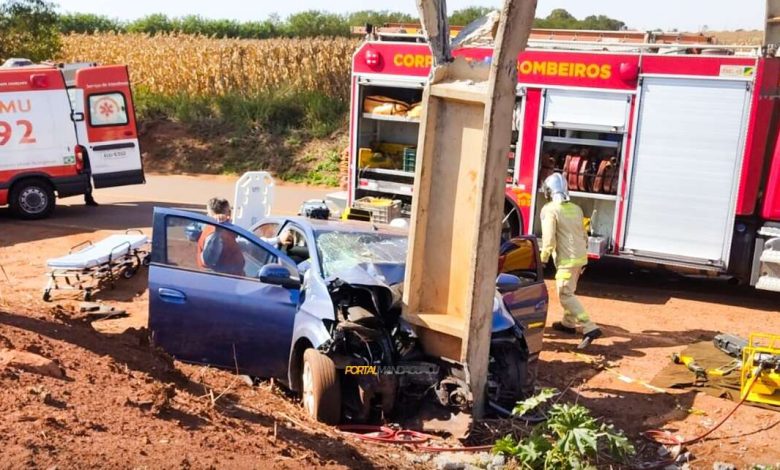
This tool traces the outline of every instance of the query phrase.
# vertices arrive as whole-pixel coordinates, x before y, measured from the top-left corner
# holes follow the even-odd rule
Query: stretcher
[[[47,283],[43,295],[43,301],[51,301],[52,290],[74,290],[83,292],[82,296],[85,301],[91,300],[94,291],[104,288],[107,283],[112,289],[117,278],[131,279],[141,266],[148,266],[150,260],[149,253],[149,239],[142,232],[129,230],[122,234],[112,235],[96,243],[86,241],[71,248],[68,255],[47,260]]]

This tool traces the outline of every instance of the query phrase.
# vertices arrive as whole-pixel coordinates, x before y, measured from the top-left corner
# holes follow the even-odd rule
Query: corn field
[[[345,99],[349,97],[351,57],[359,41],[346,38],[289,39],[283,38],[260,40],[222,39],[178,34],[160,34],[156,35],[103,33],[94,35],[74,34],[63,36],[63,47],[59,60],[66,62],[96,62],[104,64],[125,64],[129,66],[133,85],[161,95],[187,94],[193,96],[237,94],[250,94],[275,90],[319,91],[332,97]]]

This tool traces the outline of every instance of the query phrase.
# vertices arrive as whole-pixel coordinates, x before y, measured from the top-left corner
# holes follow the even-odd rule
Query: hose
[[[395,429],[388,426],[366,425],[342,425],[337,427],[340,432],[362,440],[377,443],[395,445],[411,445],[416,451],[423,452],[477,452],[488,451],[492,449],[494,445],[457,447],[431,446],[424,444],[437,436],[431,435],[411,430]]]
[[[702,440],[716,430],[728,420],[747,399],[752,389],[763,369],[765,365],[759,365],[752,376],[749,383],[746,391],[741,399],[731,411],[724,416],[721,420],[708,430],[702,434],[696,437],[690,439],[684,440],[680,437],[674,435],[668,431],[653,429],[645,431],[643,434],[646,438],[657,443],[664,445],[682,446],[692,444]]]
[[[482,452],[492,450],[493,445],[470,446],[458,447],[435,446],[425,445],[431,440],[436,438],[436,436],[412,430],[396,429],[390,426],[353,424],[355,425],[343,425],[336,427],[342,433],[358,439],[377,443],[395,445],[411,445],[416,451],[433,453],[438,452]],[[488,405],[496,411],[506,416],[512,416],[512,412],[489,400]],[[531,425],[543,421],[545,417],[536,417],[529,419],[520,419]]]

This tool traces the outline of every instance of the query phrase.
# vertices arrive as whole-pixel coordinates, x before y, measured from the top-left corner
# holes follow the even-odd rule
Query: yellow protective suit
[[[546,204],[541,210],[542,232],[542,240],[541,255],[542,261],[546,263],[552,255],[557,269],[555,278],[557,291],[564,313],[562,325],[573,328],[581,324],[584,335],[597,329],[597,325],[591,321],[586,311],[575,295],[578,281],[583,268],[587,263],[587,235],[583,222],[584,216],[580,207],[570,201],[558,202],[553,201]]]

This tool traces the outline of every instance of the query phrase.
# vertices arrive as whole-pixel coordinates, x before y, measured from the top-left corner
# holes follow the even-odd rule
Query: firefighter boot
[[[572,335],[575,335],[577,332],[576,328],[564,325],[563,322],[555,322],[552,324],[552,328],[557,331]]]
[[[595,328],[586,333],[584,333],[583,338],[579,345],[578,344],[577,349],[582,350],[588,347],[592,342],[598,338],[604,335],[603,334],[600,328]]]

